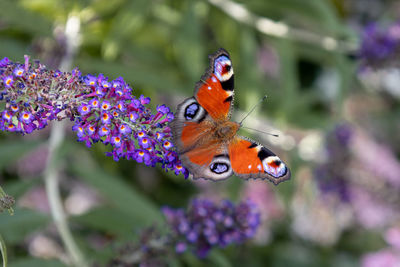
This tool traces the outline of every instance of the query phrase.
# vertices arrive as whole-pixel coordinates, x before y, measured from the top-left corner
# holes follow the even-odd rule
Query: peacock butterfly
[[[173,140],[182,163],[193,175],[194,179],[199,178],[210,179],[215,181],[225,179],[234,174],[244,179],[255,178],[268,179],[276,185],[290,178],[290,169],[273,152],[251,139],[237,135],[237,131],[242,127],[240,123],[230,121],[234,91],[234,75],[231,60],[229,54],[225,49],[221,48],[214,54],[210,56],[210,65],[195,87],[194,96],[183,101],[178,107],[171,125]]]

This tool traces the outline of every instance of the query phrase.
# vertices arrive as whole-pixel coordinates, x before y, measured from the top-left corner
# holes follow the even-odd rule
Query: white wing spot
[[[250,165],[252,164],[248,165],[248,169],[251,169],[252,165]]]
[[[208,88],[208,90],[211,90],[212,89],[209,85]]]
[[[212,77],[212,80],[215,84],[217,81],[215,77]]]
[[[257,166],[258,170],[262,171],[260,170],[262,170],[262,166],[260,164]]]

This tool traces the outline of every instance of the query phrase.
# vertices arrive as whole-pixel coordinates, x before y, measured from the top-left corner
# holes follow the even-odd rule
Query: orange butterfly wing
[[[268,179],[276,185],[283,181],[290,179],[290,170],[272,151],[250,140],[243,137],[236,137],[229,145],[228,151],[231,164],[234,174],[244,179],[255,178],[261,178]]]
[[[214,120],[225,120],[229,119],[232,101],[233,101],[234,91],[234,77],[232,65],[228,52],[221,48],[215,54],[210,56],[210,66],[195,87],[194,97],[198,102]]]

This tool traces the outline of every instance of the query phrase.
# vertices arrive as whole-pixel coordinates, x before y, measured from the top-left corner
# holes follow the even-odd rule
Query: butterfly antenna
[[[256,107],[262,103],[267,97],[267,95],[264,95],[264,96],[258,103],[253,106],[253,107],[247,114],[239,123],[241,126],[243,122],[253,111],[254,111]]]
[[[257,132],[269,135],[276,137],[280,137],[279,136],[278,134],[274,134],[270,133],[255,129],[247,127],[242,127],[240,128],[252,130]]]

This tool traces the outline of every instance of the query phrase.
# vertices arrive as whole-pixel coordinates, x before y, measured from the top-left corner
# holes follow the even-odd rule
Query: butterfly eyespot
[[[215,60],[214,67],[214,72],[217,77],[221,82],[225,82],[229,80],[233,76],[233,72],[231,60],[227,57],[223,55],[222,55]]]
[[[203,121],[206,117],[207,113],[203,107],[194,99],[196,98],[190,98],[186,100],[179,106],[178,111],[176,115],[177,118],[182,120],[194,122],[199,122]]]
[[[272,176],[277,178],[280,177],[284,176],[287,172],[287,168],[283,162],[276,156],[271,156],[266,158],[261,162],[263,163],[264,171]]]
[[[229,171],[230,167],[226,163],[216,162],[218,163],[214,163],[210,165],[210,170],[215,173],[217,174],[221,174]]]
[[[185,113],[184,114],[186,118],[186,119],[191,120],[194,118],[199,110],[199,105],[197,103],[193,103],[191,104],[185,109]]]

